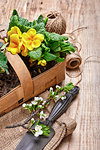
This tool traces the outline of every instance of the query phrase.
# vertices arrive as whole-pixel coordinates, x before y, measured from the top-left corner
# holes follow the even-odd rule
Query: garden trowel
[[[43,150],[43,149],[49,142],[53,137],[55,134],[55,132],[53,128],[52,129],[52,124],[65,112],[68,107],[68,106],[71,102],[77,95],[79,92],[79,88],[78,86],[74,86],[74,88],[69,91],[70,92],[65,95],[66,97],[67,98],[63,100],[61,99],[57,101],[52,109],[50,114],[48,118],[44,121],[40,122],[40,124],[42,124],[46,125],[50,127],[50,132],[49,136],[40,135],[39,137],[35,137],[30,131],[27,131],[25,135],[23,137],[19,144],[17,146],[15,150]],[[30,128],[34,129],[34,128],[36,124],[36,123]]]

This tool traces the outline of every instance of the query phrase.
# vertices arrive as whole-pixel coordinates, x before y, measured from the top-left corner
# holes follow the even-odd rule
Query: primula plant
[[[39,135],[49,136],[50,132],[50,130],[49,126],[48,126],[41,124],[41,121],[47,118],[46,109],[50,103],[50,101],[54,101],[55,103],[55,100],[62,99],[62,100],[66,99],[66,94],[74,87],[73,83],[70,83],[66,84],[66,86],[62,87],[61,87],[58,85],[56,85],[56,89],[55,90],[51,87],[50,86],[49,94],[46,101],[41,97],[34,97],[34,99],[29,103],[28,104],[24,103],[22,106],[23,108],[28,110],[30,114],[30,117],[26,119],[23,123],[17,124],[11,126],[7,126],[7,128],[12,128],[21,126],[26,129],[33,133],[35,137],[41,136]],[[30,123],[27,128],[27,126],[24,126],[29,123],[30,121]],[[33,129],[32,126],[35,125],[35,126]],[[38,122],[37,120],[38,118]]]
[[[47,63],[51,61],[59,62],[63,62],[65,58],[66,54],[70,54],[73,52],[75,52],[75,47],[69,42],[68,41],[68,37],[64,36],[54,33],[50,33],[46,31],[45,27],[48,20],[48,18],[45,19],[44,20],[42,15],[39,16],[38,19],[33,21],[34,22],[29,22],[28,20],[23,18],[19,16],[16,10],[13,10],[12,16],[11,16],[8,30],[7,34],[7,38],[5,39],[6,45],[5,43],[6,50],[7,50],[13,54],[13,55],[18,54],[23,58],[24,56],[28,61],[29,64],[30,62],[30,66],[37,64],[37,66],[41,66],[43,67],[49,64]],[[5,64],[3,70],[5,71]],[[1,69],[3,68],[0,65]],[[4,57],[3,53],[2,56],[3,57]],[[7,71],[7,67],[6,65],[6,69]],[[41,74],[41,69],[40,72]]]

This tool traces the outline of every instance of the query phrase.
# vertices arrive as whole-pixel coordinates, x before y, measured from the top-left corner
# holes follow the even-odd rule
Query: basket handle
[[[20,81],[21,85],[23,89],[24,97],[25,100],[31,98],[33,94],[33,85],[31,76],[26,66],[22,60],[19,56],[18,54],[14,55],[13,56],[10,52],[6,52],[6,56],[7,56],[9,62],[15,71]]]

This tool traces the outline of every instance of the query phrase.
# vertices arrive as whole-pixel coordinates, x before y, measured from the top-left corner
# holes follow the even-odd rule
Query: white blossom
[[[37,105],[39,103],[37,101],[33,101],[31,102],[33,105]]]
[[[43,126],[36,125],[35,127],[35,131],[36,131],[34,135],[34,136],[38,137],[38,136],[43,134],[42,127]]]
[[[43,101],[42,105],[45,105],[46,101]]]
[[[33,106],[31,105],[33,104],[29,104],[29,107]]]
[[[56,95],[55,98],[58,98],[59,96],[60,95]]]
[[[56,88],[60,89],[61,87],[58,85],[56,85]]]
[[[37,101],[41,98],[38,97],[34,97],[34,100]]]
[[[39,100],[43,101],[43,98],[41,97],[39,97]]]
[[[46,115],[47,114],[42,113],[44,112],[42,110],[40,113],[40,119],[45,119]]]
[[[42,108],[42,105],[39,105],[39,108]]]
[[[61,98],[62,100],[66,99],[66,96],[62,96]]]
[[[52,95],[54,95],[54,92],[52,92]]]
[[[52,86],[51,88],[50,86],[50,92],[54,91],[53,90]]]
[[[33,118],[30,120],[35,122],[34,118]]]
[[[23,102],[22,107],[25,107],[27,105],[24,103]]]

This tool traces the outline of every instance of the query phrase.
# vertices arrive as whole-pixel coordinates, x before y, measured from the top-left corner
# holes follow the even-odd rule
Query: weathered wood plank
[[[56,10],[61,12],[66,20],[67,24],[67,32],[70,32],[75,29],[82,26],[87,26],[88,28],[87,30],[79,31],[75,32],[78,39],[81,43],[82,44],[82,48],[81,55],[84,61],[86,57],[90,56],[91,55],[100,56],[100,47],[99,49],[100,41],[100,1],[98,0],[64,0],[22,0],[24,1],[16,0],[1,0],[0,3],[0,23],[3,23],[7,18],[8,20],[14,8],[18,10],[19,14],[31,20],[32,20],[37,17],[40,13],[42,13],[46,12],[50,10]],[[79,84],[81,89],[80,94],[77,99],[73,103],[69,109],[68,108],[67,114],[73,118],[76,117],[77,124],[78,124],[76,129],[72,136],[69,137],[64,139],[57,150],[99,150],[100,148],[100,99],[99,101],[100,93],[100,63],[94,62],[96,63],[90,62],[85,65],[85,66],[83,74],[83,79],[81,83]],[[74,82],[78,81],[80,77],[79,77],[75,79],[70,79],[66,74],[66,83],[70,81]],[[63,84],[65,84],[64,81]]]

